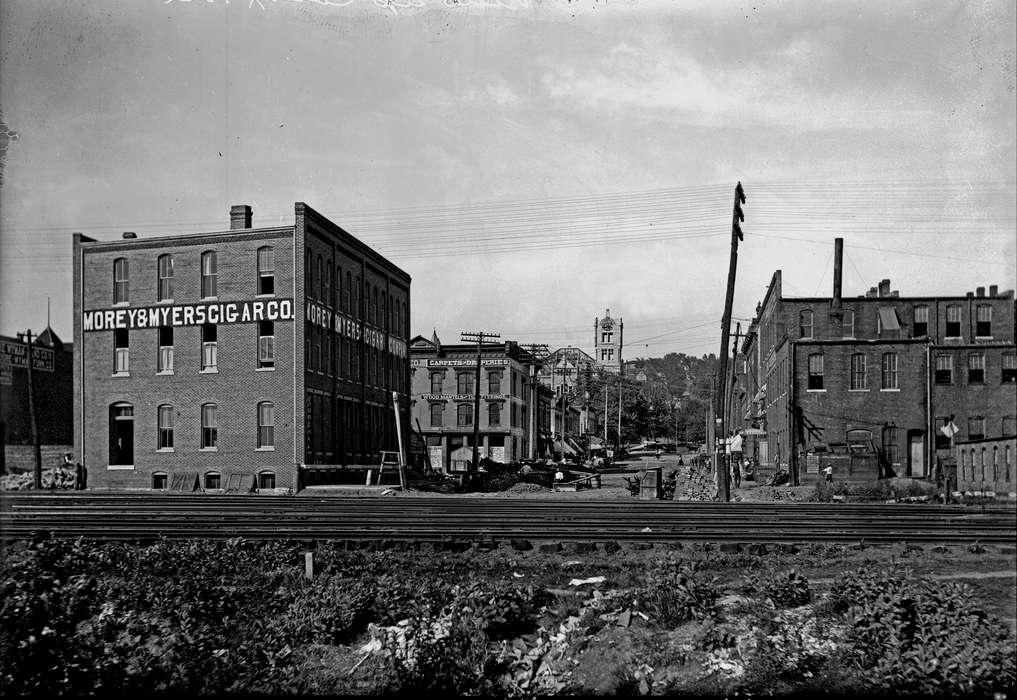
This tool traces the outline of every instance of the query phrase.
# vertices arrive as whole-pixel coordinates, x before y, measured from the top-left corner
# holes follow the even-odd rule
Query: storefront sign
[[[457,401],[474,400],[475,394],[422,394],[421,399],[425,401],[441,401],[450,400]],[[501,394],[481,394],[481,399],[488,400],[503,400],[505,397]]]
[[[417,359],[411,360],[411,366],[416,367],[476,367],[476,358],[472,359]],[[482,357],[481,362],[482,366],[486,367],[505,366],[509,366],[509,360],[505,358],[487,357]]]
[[[174,327],[213,324],[251,323],[261,321],[293,321],[293,305],[290,299],[229,302],[213,302],[197,304],[177,305],[85,311],[83,315],[83,331],[102,331],[118,329],[134,329],[167,326]]]
[[[10,367],[27,368],[28,364],[27,344],[7,341],[0,341],[0,362]],[[55,352],[51,349],[33,345],[32,352],[32,365],[34,370],[54,372]]]

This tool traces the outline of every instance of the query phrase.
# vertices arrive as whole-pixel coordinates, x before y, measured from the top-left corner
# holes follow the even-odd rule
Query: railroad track
[[[1017,538],[1017,512],[1013,508],[981,511],[959,506],[884,504],[836,504],[710,503],[643,501],[593,502],[586,501],[471,498],[404,498],[220,495],[87,494],[5,494],[0,502],[0,531],[5,542],[27,538],[38,532],[50,532],[54,537],[128,541],[161,538],[340,540],[457,541],[526,539],[568,541],[802,543],[901,542],[937,544],[993,543],[1012,544]]]

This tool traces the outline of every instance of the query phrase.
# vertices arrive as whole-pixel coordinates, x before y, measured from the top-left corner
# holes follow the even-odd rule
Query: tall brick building
[[[623,332],[624,326],[622,318],[614,319],[610,316],[610,310],[606,309],[604,318],[595,318],[594,327],[594,358],[604,370],[613,373],[622,373],[624,364],[622,356],[623,348]]]
[[[74,443],[94,488],[241,490],[291,488],[328,480],[349,465],[378,463],[380,450],[398,450],[393,405],[398,402],[404,435],[408,435],[409,373],[407,345],[410,307],[410,276],[304,203],[296,203],[294,225],[254,228],[249,206],[233,206],[229,231],[143,239],[127,233],[122,240],[99,242],[74,233]]]
[[[743,356],[736,396],[742,398],[738,413],[744,427],[760,428],[765,434],[765,472],[778,463],[803,480],[809,479],[806,456],[846,444],[870,445],[878,455],[882,475],[934,478],[938,464],[949,455],[949,440],[939,430],[952,418],[960,431],[955,440],[976,440],[1014,435],[1017,409],[1017,357],[1014,292],[981,287],[962,296],[902,297],[885,279],[862,296],[848,297],[841,295],[842,241],[836,240],[833,296],[804,298],[784,297],[781,287],[781,271],[777,269],[741,349]]]

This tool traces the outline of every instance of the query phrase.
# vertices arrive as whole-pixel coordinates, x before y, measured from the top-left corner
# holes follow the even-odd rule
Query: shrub
[[[296,591],[293,599],[282,618],[282,623],[286,633],[296,641],[326,644],[336,644],[345,642],[365,628],[370,619],[377,592],[370,579],[353,580],[336,577],[319,577]]]
[[[939,583],[913,579],[909,570],[902,573],[860,570],[838,582],[832,593],[833,609],[844,611],[849,626],[850,658],[862,669],[862,681],[872,689],[927,694],[990,694],[996,690],[1012,689],[1017,679],[1014,656],[1015,636],[1002,624],[971,603],[971,588],[957,583]]]
[[[716,579],[706,580],[695,564],[683,564],[672,560],[668,560],[657,565],[648,575],[645,590],[645,601],[648,609],[665,625],[677,625],[689,620],[709,618],[713,615],[718,595],[715,585]]]
[[[792,570],[787,572],[773,574],[759,582],[759,589],[778,608],[786,608],[797,607],[809,603],[812,598],[808,580],[796,571]]]

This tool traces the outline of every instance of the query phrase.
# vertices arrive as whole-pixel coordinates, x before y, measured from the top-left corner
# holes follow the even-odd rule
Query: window
[[[935,384],[952,384],[953,355],[937,355],[936,359],[935,380]]]
[[[501,422],[500,418],[502,407],[500,403],[493,403],[488,405],[488,422],[489,426],[500,426]]]
[[[161,472],[157,472],[152,474],[152,484],[151,488],[154,490],[166,490],[168,487],[168,474]]]
[[[998,450],[997,446],[993,446],[992,451],[993,472],[992,470],[993,481],[998,480]]]
[[[900,463],[898,444],[898,429],[893,426],[888,426],[883,428],[882,435],[882,449],[883,455],[887,462],[892,465],[896,465]]]
[[[895,308],[891,307],[879,307],[877,310],[877,336],[882,337],[885,332],[888,337],[898,337],[900,329],[900,322]]]
[[[1013,415],[1008,415],[1002,417],[1001,436],[1005,437],[1017,435],[1017,416]]]
[[[808,355],[808,390],[824,390],[824,356],[820,353]]]
[[[258,321],[258,368],[274,368],[274,321]]]
[[[799,313],[800,338],[811,338],[813,334],[813,312],[810,310],[804,310]]]
[[[983,304],[976,307],[976,337],[992,337],[992,306]]]
[[[968,384],[980,384],[984,383],[985,373],[985,356],[982,354],[971,354],[968,358]]]
[[[1013,353],[1004,353],[1002,356],[1002,383],[1017,383],[1017,354]]]
[[[935,419],[936,430],[934,432],[934,448],[937,450],[946,449],[950,449],[950,438],[943,433],[941,429],[949,425],[950,419],[944,416],[937,416]]]
[[[922,337],[928,335],[928,314],[929,310],[927,306],[915,306],[913,313],[913,320],[912,333],[913,337]]]
[[[855,338],[855,330],[854,326],[855,322],[855,314],[853,310],[844,309],[843,313],[842,322],[842,337],[847,338]]]
[[[128,329],[116,329],[113,331],[114,345],[114,368],[113,370],[115,374],[129,374],[129,333]]]
[[[605,332],[607,331],[601,333],[601,343],[611,343],[613,336],[613,332]]]
[[[430,421],[430,427],[438,427],[442,426],[444,405],[440,403],[432,403],[429,405]]]
[[[257,255],[258,281],[258,295],[270,295],[274,294],[274,252],[273,248],[269,246],[258,248]]]
[[[866,358],[864,354],[857,353],[851,355],[850,374],[850,390],[865,390],[867,385],[866,374]]]
[[[886,390],[899,388],[898,381],[898,373],[897,369],[898,363],[898,357],[897,353],[884,353],[882,356],[882,389]]]
[[[305,296],[313,296],[314,291],[313,278],[313,258],[312,251],[308,248],[305,255]]]
[[[614,357],[614,350],[615,349],[611,348],[606,351],[607,353],[607,358],[609,361],[613,361]]]
[[[113,300],[114,304],[124,304],[129,303],[129,271],[128,260],[124,258],[119,258],[114,260],[113,267],[114,274],[113,285]]]
[[[174,447],[174,418],[173,407],[169,405],[163,405],[158,407],[157,421],[158,429],[157,449],[162,450],[172,450]]]
[[[474,375],[471,373],[467,373],[459,373],[457,377],[457,393],[461,395],[474,393]]]
[[[430,390],[432,394],[438,394],[442,393],[443,387],[444,372],[432,372],[430,375]]]
[[[266,489],[272,489],[276,488],[276,475],[270,471],[266,471],[258,474],[258,482],[257,487],[259,490]]]
[[[323,303],[327,302],[327,297],[326,293],[327,287],[326,274],[324,262],[322,256],[318,254],[317,261],[318,290],[319,298]]]
[[[109,459],[109,465],[128,467],[133,465],[134,417],[132,404],[126,403],[117,403],[110,406],[110,425],[109,436],[110,440]]]
[[[1004,447],[1005,481],[1010,482],[1012,471],[1012,456],[1011,447],[1008,445]]]
[[[217,297],[217,254],[211,250],[202,254],[201,259],[201,271],[200,288],[201,298],[212,298]]]
[[[158,257],[158,301],[173,300],[173,256],[169,254],[165,254]]]
[[[204,477],[204,488],[207,490],[216,490],[221,489],[221,475],[217,472],[207,472]]]
[[[457,406],[457,426],[473,426],[473,406],[464,403]]]
[[[260,449],[274,448],[274,404],[271,402],[262,402],[257,405],[257,419],[258,423],[257,436],[257,448]]]
[[[499,371],[492,371],[488,373],[489,385],[489,394],[501,394],[501,385],[502,373]]]
[[[200,449],[217,449],[217,405],[209,403],[201,406],[201,436]]]
[[[961,336],[961,319],[962,311],[960,305],[951,305],[947,307],[947,319],[945,336],[952,338]]]
[[[201,327],[201,371],[210,372],[217,371],[217,326],[214,324],[203,324]]]
[[[157,368],[159,372],[172,373],[174,368],[174,335],[172,326],[160,326],[158,330],[158,340],[159,344],[158,353],[158,364]]]
[[[968,423],[968,440],[980,440],[985,437],[984,433],[985,419],[981,416],[970,416]]]

